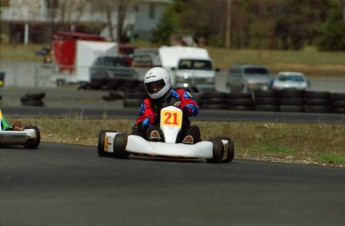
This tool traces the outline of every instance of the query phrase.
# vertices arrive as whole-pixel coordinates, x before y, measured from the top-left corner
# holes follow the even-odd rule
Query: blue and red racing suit
[[[153,125],[159,124],[160,120],[160,110],[165,107],[170,106],[174,106],[180,108],[183,112],[182,129],[188,127],[190,123],[189,117],[196,116],[199,111],[199,107],[195,99],[186,91],[182,89],[176,90],[172,89],[170,94],[167,98],[161,99],[153,99],[149,97],[145,98],[141,106],[139,116],[136,121],[138,125],[138,129],[143,132],[148,128]]]

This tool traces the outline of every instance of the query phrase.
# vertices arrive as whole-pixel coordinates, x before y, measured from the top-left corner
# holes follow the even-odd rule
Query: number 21
[[[165,115],[167,116],[165,121],[164,122],[165,124],[169,124],[178,125],[177,118],[177,113],[166,112]]]

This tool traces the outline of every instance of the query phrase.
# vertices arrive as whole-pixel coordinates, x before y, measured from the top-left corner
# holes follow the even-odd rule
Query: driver
[[[193,144],[201,141],[199,128],[196,126],[191,126],[190,123],[189,117],[198,115],[199,107],[195,99],[186,91],[182,89],[173,90],[172,87],[171,79],[168,73],[164,68],[158,67],[154,67],[145,74],[144,83],[148,96],[144,100],[141,106],[139,116],[136,121],[138,126],[138,134],[148,140],[163,141],[163,135],[159,125],[160,119],[160,110],[165,107],[170,106],[174,106],[181,109],[183,112],[183,118],[181,131],[176,142],[179,143]]]

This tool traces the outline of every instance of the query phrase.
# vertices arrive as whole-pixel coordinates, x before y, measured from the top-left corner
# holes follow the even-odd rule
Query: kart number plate
[[[182,111],[179,110],[177,111],[169,109],[167,110],[163,109],[161,112],[161,125],[164,126],[171,126],[182,127]]]

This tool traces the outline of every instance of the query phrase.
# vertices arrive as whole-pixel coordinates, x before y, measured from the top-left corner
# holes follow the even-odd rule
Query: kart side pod
[[[100,157],[111,157],[124,159],[128,158],[131,153],[150,156],[180,158],[191,158],[206,159],[208,163],[223,163],[232,161],[234,157],[234,146],[232,140],[226,137],[217,137],[209,141],[204,141],[194,144],[171,143],[155,142],[150,142],[139,136],[135,135],[127,135],[123,133],[119,133],[114,131],[108,131],[104,130],[100,132],[98,142],[98,153]]]
[[[0,144],[11,145],[23,145],[24,147],[25,148],[30,149],[34,149],[38,147],[40,143],[41,136],[40,134],[40,130],[35,126],[26,126],[23,131],[0,131]]]

